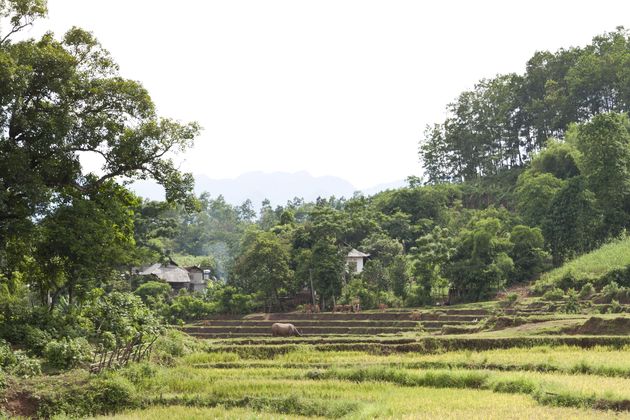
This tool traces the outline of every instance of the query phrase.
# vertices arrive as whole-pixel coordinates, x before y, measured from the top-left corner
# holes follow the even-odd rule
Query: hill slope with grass
[[[541,294],[555,288],[566,290],[572,288],[576,290],[582,289],[587,283],[592,285],[596,290],[600,291],[614,282],[620,287],[630,287],[630,238],[624,238],[608,243],[593,251],[568,262],[561,266],[544,274],[533,285],[534,292]]]

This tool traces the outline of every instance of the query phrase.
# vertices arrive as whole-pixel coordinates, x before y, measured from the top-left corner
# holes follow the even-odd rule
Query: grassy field
[[[585,410],[561,407],[545,407],[537,405],[533,400],[524,396],[504,394],[500,395],[487,391],[420,389],[406,389],[384,384],[371,384],[367,387],[355,385],[350,388],[338,385],[333,391],[346,393],[362,402],[360,409],[348,414],[346,418],[378,418],[429,419],[519,419],[527,418],[546,419],[612,419],[627,418],[622,414],[611,412],[599,412],[595,413]],[[132,411],[116,416],[119,419],[200,419],[216,418],[225,419],[282,419],[309,418],[301,415],[263,412],[240,408],[229,408],[221,406],[209,408],[177,406],[173,407],[161,407]]]
[[[582,302],[578,313],[563,313],[562,304],[529,297],[508,305],[501,301],[443,307],[401,309],[344,314],[306,314],[300,312],[219,317],[168,330],[156,343],[152,361],[92,375],[81,369],[57,375],[47,375],[24,379],[10,377],[3,406],[9,413],[61,419],[111,412],[110,418],[134,419],[225,418],[487,418],[630,418],[630,317],[627,313],[601,314],[602,303]],[[294,322],[305,334],[301,337],[272,337],[269,333],[270,324],[279,321]]]
[[[630,264],[630,238],[626,238],[606,244],[595,250],[566,263],[561,266],[542,275],[540,279],[535,283],[535,288],[542,290],[550,285],[557,284],[561,279],[569,274],[578,279],[585,279],[594,280],[613,270],[624,268]]]
[[[630,418],[630,337],[627,333],[615,335],[572,335],[556,330],[555,334],[529,335],[527,330],[516,332],[514,328],[490,330],[474,334],[451,335],[404,332],[385,336],[355,335],[288,337],[246,337],[199,340],[173,329],[158,341],[152,361],[92,375],[83,370],[26,379],[11,378],[4,407],[14,408],[13,413],[35,413],[41,417],[58,419],[83,417],[91,413],[111,413],[110,418],[156,419],[165,418],[464,418]],[[555,316],[529,304],[520,308],[517,316],[539,320],[515,328],[543,324]],[[583,321],[594,319],[588,314],[560,316],[563,321]],[[601,315],[603,321],[627,320],[624,314]],[[423,311],[429,323],[435,317],[460,315]],[[496,311],[487,307],[489,320]]]
[[[605,376],[630,378],[630,347],[614,350],[608,347],[597,347],[588,350],[567,346],[554,347],[542,346],[540,347],[489,350],[480,352],[460,351],[433,354],[401,353],[392,354],[385,357],[363,352],[319,352],[306,348],[302,350],[279,355],[270,360],[242,358],[236,353],[198,353],[185,357],[184,363],[201,368],[278,367],[328,368],[335,367],[370,366],[381,366],[424,369],[441,368],[493,369],[503,371],[521,371],[579,373],[592,373]]]
[[[267,359],[244,357],[232,352],[197,352],[178,359],[173,366],[138,365],[115,374],[127,378],[143,398],[144,409],[130,410],[114,417],[123,419],[196,418],[393,418],[630,418],[630,348],[597,347],[589,350],[569,346],[501,349],[476,352],[459,351],[430,354],[411,353],[378,355],[357,351],[320,351],[305,346]]]
[[[211,319],[184,327],[199,339],[172,328],[157,342],[152,361],[92,375],[81,369],[61,374],[9,379],[4,406],[9,413],[58,419],[84,417],[91,414],[111,413],[112,418],[156,419],[168,418],[462,418],[630,418],[630,317],[626,314],[600,314],[599,306],[584,304],[578,314],[558,313],[556,304],[529,297],[509,306],[497,301],[455,307],[402,309],[354,314],[255,314],[245,317]],[[314,328],[302,337],[271,337],[268,328],[277,319],[291,321],[304,330]],[[241,334],[224,333],[222,337],[205,338],[207,329],[229,328]],[[371,334],[364,331],[364,324],[377,329],[396,328],[396,333]],[[448,333],[444,326],[471,327],[477,332]],[[314,329],[332,326],[347,330],[343,333],[316,333]],[[241,326],[255,331],[248,337]]]

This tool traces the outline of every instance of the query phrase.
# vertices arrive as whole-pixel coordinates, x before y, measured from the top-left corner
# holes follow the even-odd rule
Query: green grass
[[[470,351],[456,351],[431,354],[407,353],[381,355],[355,351],[319,351],[310,346],[302,346],[264,360],[232,352],[194,353],[178,359],[175,366],[138,365],[119,372],[133,383],[144,407],[121,414],[118,418],[293,418],[375,418],[604,418],[627,417],[630,398],[630,348],[597,347],[587,350],[569,346],[501,349],[476,352]]]
[[[565,404],[578,407],[590,407],[601,406],[614,407],[617,403],[630,401],[630,380],[623,378],[613,378],[575,374],[566,374],[531,372],[501,372],[486,370],[452,369],[431,370],[417,369],[408,369],[377,366],[337,369],[310,372],[310,378],[322,380],[336,379],[357,382],[386,382],[411,387],[451,388],[489,390],[499,393],[510,393],[530,395],[537,400],[545,404],[558,405]],[[559,402],[571,399],[569,403]],[[560,396],[553,399],[549,396]]]
[[[370,384],[366,386],[340,384],[336,392],[344,392],[351,397],[361,401],[364,405],[356,411],[348,414],[345,418],[353,419],[376,418],[439,419],[522,419],[526,418],[545,419],[608,419],[623,418],[619,414],[607,411],[593,411],[573,408],[541,406],[527,396],[508,394],[498,394],[488,391],[457,390],[424,388],[420,390],[412,388],[402,388],[389,384]],[[136,410],[114,416],[120,420],[143,419],[171,420],[176,419],[206,419],[210,418],[229,419],[284,419],[305,418],[301,416],[256,411],[246,408],[229,408],[221,407],[209,408],[173,406],[169,407],[154,407],[143,410]]]
[[[491,350],[478,352],[460,351],[432,354],[400,353],[385,356],[359,352],[318,352],[308,348],[280,355],[270,360],[263,360],[243,358],[234,353],[198,353],[185,357],[181,363],[198,368],[218,369],[264,367],[301,368],[305,369],[364,366],[379,366],[424,369],[444,369],[455,368],[508,371],[554,372],[591,374],[603,376],[630,378],[630,348],[614,349],[607,347],[596,347],[587,351],[579,348],[566,346],[554,347],[544,346],[524,349],[520,348]]]
[[[569,274],[578,279],[596,280],[607,273],[615,269],[619,269],[630,265],[630,238],[625,238],[604,245],[598,249],[572,260],[557,268],[542,275],[539,280],[535,283],[535,290],[541,291],[551,287],[559,282],[561,279]]]
[[[154,407],[143,410],[136,410],[117,415],[116,418],[122,420],[134,420],[138,419],[157,420],[168,420],[181,419],[196,420],[219,419],[264,419],[299,419],[308,417],[293,415],[284,415],[280,416],[276,413],[268,413],[240,408],[227,408],[224,406],[219,406],[210,408],[204,407],[169,406],[167,407]],[[111,417],[96,417],[96,419],[105,419]]]
[[[349,418],[609,418],[630,417],[630,347],[597,346],[588,349],[572,346],[544,346],[476,351],[467,350],[381,354],[362,351],[320,351],[314,346],[303,344],[265,358],[232,351],[197,351],[169,360],[169,365],[142,363],[94,377],[76,376],[83,384],[65,385],[70,378],[61,377],[50,383],[37,382],[46,392],[42,398],[67,410],[75,403],[83,400],[82,389],[109,390],[106,394],[93,395],[94,401],[110,401],[111,416],[124,419],[197,418]],[[121,391],[117,384],[133,393],[124,399],[126,408],[116,405]],[[99,381],[109,384],[109,388],[94,387]]]
[[[276,344],[267,342],[262,342],[258,344],[232,344],[208,345],[205,351],[220,353],[235,353],[244,358],[263,360],[271,359],[280,355],[295,352],[307,347],[319,352],[360,351],[368,353],[385,355],[395,353],[420,353],[427,354],[447,351],[468,350],[481,351],[505,348],[528,348],[545,345],[552,346],[570,345],[587,349],[597,346],[609,346],[621,348],[630,344],[630,336],[547,335],[534,336],[522,335],[512,336],[472,334],[466,335],[435,337],[417,337],[414,341],[397,344],[358,341],[332,344],[306,344],[297,342]]]

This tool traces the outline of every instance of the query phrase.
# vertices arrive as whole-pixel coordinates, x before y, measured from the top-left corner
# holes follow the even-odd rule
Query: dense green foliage
[[[559,50],[555,53],[544,51],[536,53],[528,60],[524,74],[500,75],[492,79],[480,81],[473,90],[464,92],[447,107],[448,115],[444,122],[427,128],[421,145],[420,152],[428,180],[433,183],[455,180],[471,180],[477,177],[495,174],[504,169],[522,166],[530,160],[533,152],[543,149],[550,137],[563,138],[571,123],[587,122],[594,115],[613,112],[627,112],[630,107],[630,89],[628,63],[630,59],[630,34],[621,26],[615,31],[595,37],[590,45]]]
[[[141,260],[141,249],[134,240],[134,211],[141,202],[124,187],[127,181],[152,177],[164,186],[168,200],[194,210],[198,201],[191,195],[193,176],[178,172],[172,160],[172,153],[188,148],[199,129],[195,123],[183,124],[158,116],[151,98],[140,83],[122,78],[114,61],[92,34],[74,27],[59,40],[50,32],[37,39],[16,40],[15,35],[47,13],[45,0],[8,0],[0,2],[0,13],[6,33],[0,34],[0,336],[27,351],[32,356],[43,356],[51,367],[68,368],[93,360],[92,350],[125,344],[136,335],[150,336],[159,333],[160,322],[121,279],[121,270]],[[85,170],[79,157],[86,155],[99,156],[103,164],[98,173]]]

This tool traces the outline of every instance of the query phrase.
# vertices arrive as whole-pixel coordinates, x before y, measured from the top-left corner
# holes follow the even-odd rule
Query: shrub
[[[578,296],[582,299],[587,299],[591,297],[595,292],[595,290],[592,284],[590,283],[585,283],[583,287],[581,289]]]
[[[597,281],[598,285],[602,287],[613,282],[614,282],[618,285],[623,286],[630,287],[630,266],[625,266],[627,267],[613,269],[600,277]]]
[[[207,298],[212,305],[208,308],[214,313],[222,313],[237,314],[248,313],[263,306],[261,303],[263,299],[261,294],[242,294],[236,287],[229,285],[220,285],[209,290]]]
[[[617,300],[621,303],[630,303],[630,288],[626,287],[621,287],[617,293],[616,296],[616,300]]]
[[[30,325],[26,325],[23,330],[23,343],[33,352],[38,355],[42,354],[46,345],[50,342],[52,338],[49,333],[38,328],[34,327]]]
[[[88,342],[83,338],[70,339],[64,338],[58,341],[54,340],[48,343],[44,350],[44,354],[47,361],[50,366],[61,369],[67,369],[79,366],[82,363],[90,360],[92,356],[92,349]]]
[[[342,289],[341,296],[338,303],[351,304],[354,300],[358,299],[362,309],[371,309],[376,308],[378,301],[377,293],[369,289],[366,283],[359,277],[355,277],[346,284]]]
[[[558,288],[554,288],[552,289],[547,291],[543,296],[543,300],[552,301],[558,301],[563,300],[564,296],[564,293],[562,289]]]
[[[380,291],[377,296],[378,303],[384,304],[391,308],[397,308],[402,307],[402,300],[398,297],[391,291]],[[361,305],[363,305],[362,303],[361,301]]]
[[[28,357],[25,353],[20,351],[15,352],[16,361],[15,365],[9,370],[13,375],[24,378],[27,378],[39,375],[41,374],[41,362],[37,359]]]
[[[423,286],[415,283],[410,283],[406,291],[406,296],[404,304],[408,307],[416,307],[433,304],[434,303],[434,299],[429,288]]]
[[[519,297],[517,293],[508,293],[505,298],[505,306],[510,307],[511,307],[517,302],[518,298]]]
[[[517,224],[512,230],[510,236],[510,240],[513,245],[510,255],[514,263],[513,275],[510,279],[510,283],[532,279],[538,276],[550,266],[551,258],[549,254],[543,250],[544,246],[544,239],[540,229]]]
[[[127,379],[115,373],[110,372],[97,377],[93,377],[86,383],[66,383],[54,390],[44,392],[39,394],[37,418],[84,418],[102,414],[112,414],[123,409],[134,408],[139,404],[135,388]],[[57,382],[60,386],[63,382]]]
[[[20,377],[27,378],[41,374],[41,362],[37,359],[31,358],[23,351],[13,351],[6,341],[0,339],[0,368],[4,369],[7,372]],[[33,330],[37,330],[34,327]]]
[[[611,281],[609,284],[605,285],[602,289],[602,294],[607,298],[611,299],[615,297],[620,290],[619,285],[615,281]]]
[[[155,365],[147,362],[142,363],[135,363],[128,366],[121,372],[122,376],[129,380],[132,384],[136,385],[140,385],[145,382],[149,381],[156,375],[157,369]]]
[[[609,308],[608,309],[608,313],[621,313],[623,312],[623,308],[618,301],[613,299]]]
[[[172,290],[171,286],[167,282],[153,281],[149,281],[139,286],[133,293],[137,295],[142,299],[142,301],[150,307],[155,306],[158,302],[167,300]]]
[[[170,363],[175,357],[179,357],[190,354],[197,349],[198,345],[195,340],[183,332],[174,329],[170,329],[156,341],[153,347],[153,352],[159,360],[165,363]]]
[[[355,277],[346,284],[342,289],[341,296],[338,303],[351,304],[356,300],[359,300],[361,309],[373,309],[377,308],[379,304],[384,304],[390,307],[398,307],[402,306],[402,301],[392,291],[377,290],[371,287],[365,280],[360,277]]]
[[[188,294],[180,294],[174,298],[169,309],[170,315],[172,321],[179,320],[195,320],[204,319],[216,312],[214,304],[204,301],[200,296]]]
[[[50,334],[32,325],[42,321],[48,322],[52,320],[58,321],[55,317],[56,313],[50,313],[41,314],[35,309],[28,315],[23,318],[9,322],[4,324],[0,321],[0,336],[12,343],[16,345],[20,345],[27,348],[32,352],[39,355],[45,346],[52,338]],[[49,328],[59,330],[65,327],[65,325],[57,325],[52,322]]]
[[[91,383],[88,390],[92,404],[92,413],[113,413],[122,409],[133,407],[136,402],[136,392],[135,388],[131,382],[125,378],[117,375],[101,378]]]
[[[580,311],[580,307],[578,299],[578,293],[572,288],[568,290],[567,295],[567,301],[564,307],[564,312],[567,313],[579,313]]]
[[[562,275],[557,283],[557,287],[564,289],[579,287],[579,285],[581,282],[576,276],[570,268],[564,275]]]
[[[6,341],[0,339],[0,367],[7,368],[12,366],[17,363],[17,359],[15,354],[10,347]]]
[[[117,345],[123,345],[127,343],[140,333],[145,336],[158,334],[161,328],[160,323],[154,313],[142,301],[138,296],[130,293],[112,292],[107,294],[100,293],[93,298],[93,302],[85,307],[84,313],[92,326],[91,331],[95,332],[95,338],[104,345],[111,345],[111,336],[105,339],[105,332],[113,334]]]

